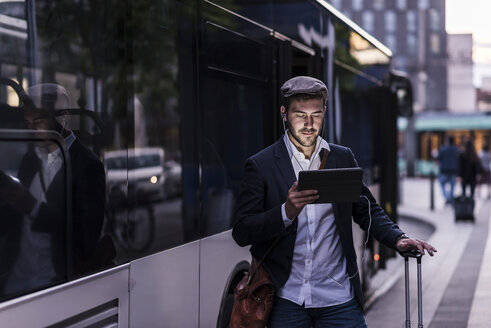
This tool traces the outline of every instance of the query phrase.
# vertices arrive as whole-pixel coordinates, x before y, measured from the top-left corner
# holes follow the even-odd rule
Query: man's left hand
[[[426,249],[430,256],[433,256],[435,252],[437,252],[436,248],[433,247],[433,246],[426,242],[418,239],[407,238],[405,239],[399,239],[396,244],[397,250],[401,252],[405,252],[410,251],[416,249],[423,255],[425,254]]]

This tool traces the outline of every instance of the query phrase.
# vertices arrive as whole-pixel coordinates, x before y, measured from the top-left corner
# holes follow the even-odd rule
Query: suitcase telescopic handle
[[[409,252],[401,252],[400,254],[404,257],[405,263],[405,288],[406,310],[406,328],[411,328],[410,315],[410,306],[409,283],[409,258],[411,257],[417,259],[417,267],[418,301],[418,328],[423,328],[422,305],[422,285],[421,262],[422,254],[418,250],[414,250]]]
[[[422,254],[417,249],[413,249],[413,250],[405,252],[400,252],[400,255],[404,257],[405,258],[411,257],[414,258],[421,258],[422,256]]]

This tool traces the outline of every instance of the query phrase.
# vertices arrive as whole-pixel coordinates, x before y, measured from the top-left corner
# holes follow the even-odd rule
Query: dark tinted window
[[[268,60],[269,58],[266,54],[267,48],[266,44],[257,39],[254,39],[244,34],[216,24],[211,22],[206,22],[205,37],[206,42],[205,47],[208,68],[262,80],[269,75],[268,69],[270,69]]]
[[[271,63],[271,44],[273,40],[268,31],[225,12],[217,11],[210,7],[210,12],[206,11],[212,21],[207,23],[205,29],[205,66],[203,72],[200,94],[202,101],[201,125],[202,137],[200,142],[202,158],[202,234],[206,236],[230,229],[233,206],[243,172],[243,167],[245,159],[263,148],[265,143],[265,130],[272,130],[265,122],[275,110],[272,106],[273,91],[270,87],[272,70]],[[216,55],[225,49],[229,49],[226,54]]]

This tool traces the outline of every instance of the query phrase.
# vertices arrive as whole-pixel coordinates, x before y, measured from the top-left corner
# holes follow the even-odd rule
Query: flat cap
[[[44,83],[31,86],[27,90],[27,94],[31,99],[33,103],[37,108],[41,108],[47,110],[56,110],[69,109],[71,106],[71,98],[69,92],[63,87],[59,85],[51,83]]]
[[[315,78],[310,77],[306,76],[297,76],[292,78],[285,82],[281,88],[282,95],[286,98],[296,94],[302,94],[317,95],[322,96],[326,101],[327,97],[327,88],[325,84],[321,81]]]

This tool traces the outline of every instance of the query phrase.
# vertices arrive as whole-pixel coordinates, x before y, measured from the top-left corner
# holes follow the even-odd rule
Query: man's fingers
[[[288,192],[286,204],[286,213],[289,218],[296,216],[302,210],[304,206],[312,203],[319,198],[317,190],[307,190],[297,191],[298,183],[296,180],[290,188]]]
[[[300,201],[296,203],[300,206],[298,207],[304,207],[306,205],[310,204],[319,198],[319,197],[320,196],[316,195],[315,196],[303,198],[301,201]]]
[[[411,250],[416,249],[423,255],[425,254],[425,249],[431,257],[432,256],[433,256],[435,252],[437,252],[436,248],[424,241],[417,239],[405,239],[401,241],[401,243],[397,246],[400,252],[401,251],[407,251]]]
[[[433,247],[433,246],[426,242],[422,240],[416,239],[416,246],[423,256],[425,253],[425,249],[431,257],[432,256],[433,256],[435,251],[436,252],[437,252],[436,248]]]
[[[306,205],[311,203],[319,198],[317,192],[310,192],[308,193],[302,194],[296,193],[292,195],[291,194],[290,201],[294,204],[302,204],[302,206]]]
[[[296,198],[299,199],[314,196],[318,194],[317,190],[305,190],[303,191],[298,191],[291,194],[292,198]]]
[[[295,205],[297,207],[302,207],[306,205],[311,203],[319,198],[319,196],[315,194],[313,195],[308,196],[304,197],[299,197],[293,198],[291,199],[291,203]]]
[[[427,250],[431,257],[432,256],[433,256],[436,251],[437,253],[437,249],[428,243],[424,242],[423,243],[423,247]]]

